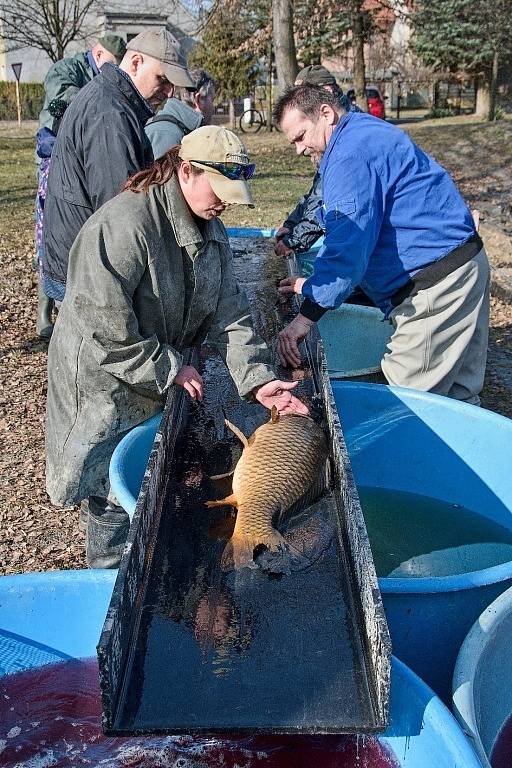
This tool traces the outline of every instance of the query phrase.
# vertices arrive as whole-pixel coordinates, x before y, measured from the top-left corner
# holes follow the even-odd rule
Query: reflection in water
[[[100,725],[100,702],[97,665],[95,659],[82,662],[66,662],[47,666],[0,678],[0,765],[4,768],[72,768],[76,766],[113,768],[398,768],[398,763],[389,750],[373,737],[277,737],[263,736],[234,740],[199,737],[104,737]]]

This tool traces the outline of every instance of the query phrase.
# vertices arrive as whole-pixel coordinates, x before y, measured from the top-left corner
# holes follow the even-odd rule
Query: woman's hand
[[[281,280],[278,288],[279,294],[287,298],[293,294],[301,294],[303,285],[306,281],[306,278],[293,276]]]
[[[309,411],[308,407],[297,398],[291,394],[291,390],[297,386],[298,382],[286,382],[278,380],[273,380],[252,391],[256,400],[270,410],[275,405],[279,413],[296,413],[302,415],[307,415]]]
[[[178,372],[173,382],[184,388],[194,400],[203,400],[203,381],[201,376],[193,366],[183,366]]]
[[[295,368],[301,365],[301,356],[298,345],[307,335],[314,322],[303,316],[299,313],[278,335],[277,346],[278,355],[283,365]]]

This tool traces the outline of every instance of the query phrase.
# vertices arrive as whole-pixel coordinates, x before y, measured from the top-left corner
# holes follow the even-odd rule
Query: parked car
[[[372,85],[366,87],[366,94],[368,105],[368,110],[369,114],[382,119],[385,119],[385,108],[384,99],[376,86]],[[355,93],[354,89],[349,89],[347,92],[347,97],[355,104]]]

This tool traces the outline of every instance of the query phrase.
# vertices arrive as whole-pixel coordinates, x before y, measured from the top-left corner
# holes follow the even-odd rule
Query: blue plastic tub
[[[512,421],[483,409],[438,396],[408,389],[358,383],[333,382],[333,388],[357,485],[409,492],[464,506],[508,528],[512,528],[512,480],[510,460],[512,453]],[[447,702],[451,699],[451,683],[455,661],[462,642],[470,627],[487,605],[512,584],[512,561],[500,565],[460,575],[429,578],[380,578],[379,582],[393,645],[393,652],[417,673]]]
[[[330,379],[350,378],[375,373],[381,370],[381,361],[386,350],[386,346],[393,331],[393,327],[390,322],[385,320],[383,313],[378,308],[345,303],[337,309],[326,313],[317,324],[323,342]]]
[[[471,629],[463,643],[458,656],[453,679],[453,705],[455,713],[465,731],[471,738],[485,768],[490,768],[490,760],[493,748],[504,724],[512,719],[512,589],[508,589],[495,600],[480,616]]]
[[[384,318],[384,314],[376,307],[353,304],[343,304],[338,309],[327,312],[317,324],[324,346],[328,366],[329,376],[334,379],[367,375],[381,371],[381,362],[393,329],[392,324]],[[306,277],[312,274],[314,261],[323,238],[311,250],[298,256],[298,265],[301,272]]]
[[[0,577],[0,638],[9,645],[0,645],[0,666],[8,673],[71,657],[77,658],[94,656],[96,646],[110,599],[116,573],[111,571],[64,571],[66,572]],[[394,659],[392,668],[391,701],[391,724],[380,739],[392,749],[402,768],[479,768],[480,764],[457,723],[448,710],[426,685],[402,663]]]
[[[162,416],[162,411],[131,430],[118,444],[111,458],[109,469],[109,476],[111,488],[119,503],[132,518],[134,513],[137,500],[144,476],[148,459]]]

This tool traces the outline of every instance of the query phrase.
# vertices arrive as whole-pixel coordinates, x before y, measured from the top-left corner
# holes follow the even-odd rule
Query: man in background
[[[36,226],[35,238],[37,267],[39,271],[42,260],[43,236],[43,213],[51,155],[60,123],[66,109],[78,92],[98,74],[102,65],[107,62],[118,63],[122,60],[126,50],[125,42],[120,36],[108,33],[99,39],[91,49],[60,60],[51,66],[45,78],[44,84],[45,96],[43,106],[39,116],[39,129],[36,135],[36,153],[38,165],[38,187],[35,212]],[[36,328],[38,335],[48,339],[53,329],[52,317],[53,301],[44,294],[40,276],[38,282],[38,306]]]
[[[43,285],[46,295],[58,301],[64,299],[69,252],[78,233],[85,222],[97,209],[121,191],[128,177],[153,163],[153,153],[144,129],[145,124],[163,102],[173,95],[175,87],[193,87],[178,41],[169,31],[162,29],[146,29],[128,43],[126,53],[119,67],[110,63],[104,64],[99,75],[83,88],[66,111],[59,129],[52,156],[44,219]]]
[[[155,159],[158,159],[173,146],[180,144],[183,137],[200,126],[209,125],[213,115],[216,84],[212,77],[202,69],[191,69],[190,74],[194,83],[194,87],[190,89],[180,88],[177,96],[169,99],[158,114],[146,123],[146,133],[151,143]]]

